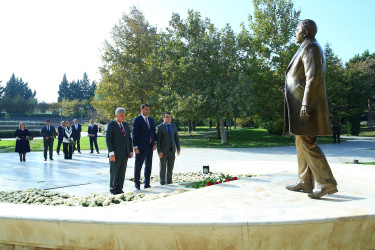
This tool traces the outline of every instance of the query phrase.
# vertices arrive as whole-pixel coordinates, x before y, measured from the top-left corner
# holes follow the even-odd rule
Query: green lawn
[[[16,141],[14,140],[1,140],[0,143],[0,151],[1,153],[8,152],[14,152],[15,148],[15,145]],[[36,139],[31,141],[30,140],[30,145],[31,151],[43,151],[44,148],[42,139]],[[81,137],[81,150],[89,150],[90,148],[89,137]],[[98,137],[98,146],[100,150],[102,150],[107,149],[105,141],[105,137]],[[55,139],[54,142],[54,148],[53,146],[54,151],[56,151],[57,145],[57,139]],[[62,144],[60,150],[62,151]]]
[[[276,135],[270,135],[266,129],[250,128],[252,129],[241,129],[233,130],[229,131],[228,144],[222,145],[220,139],[217,138],[215,129],[208,129],[208,127],[198,127],[196,132],[189,133],[185,131],[180,131],[179,134],[182,147],[191,147],[214,148],[229,148],[233,145],[238,148],[247,148],[268,147],[272,147],[291,146],[295,145],[293,137],[287,137]],[[319,137],[318,142],[322,144],[332,143],[332,137]]]
[[[375,137],[375,130],[374,128],[370,129],[367,127],[362,126],[360,131],[361,131],[359,135],[359,136],[370,137]]]

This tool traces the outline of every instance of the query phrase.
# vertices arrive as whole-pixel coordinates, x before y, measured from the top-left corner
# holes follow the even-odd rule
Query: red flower
[[[225,182],[231,181],[227,178],[225,178]]]
[[[32,140],[35,138],[31,137],[31,141]]]
[[[209,181],[206,186],[210,186],[214,184],[210,181]]]
[[[56,133],[56,136],[58,136],[58,133]]]
[[[238,178],[237,177],[234,177],[230,180],[234,181],[232,180],[238,180]]]
[[[218,180],[217,179],[216,184],[220,184],[221,182],[222,181]]]

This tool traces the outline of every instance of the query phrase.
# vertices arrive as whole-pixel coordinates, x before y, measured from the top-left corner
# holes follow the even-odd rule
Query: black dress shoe
[[[135,186],[136,190],[140,190],[140,186]]]
[[[118,193],[114,190],[110,190],[110,192],[112,195],[116,195]]]
[[[146,185],[144,185],[145,190],[146,188],[150,188],[152,187],[148,184]]]
[[[90,152],[90,154],[93,154],[93,152]]]
[[[44,161],[47,161],[47,158],[45,158]]]
[[[99,154],[99,151],[97,151],[97,154]]]
[[[305,193],[312,193],[313,189],[313,186],[305,186],[307,185],[301,182],[299,182],[294,185],[290,185],[286,186],[286,190],[287,189],[291,191],[301,192],[299,191],[301,191]]]
[[[115,193],[120,194],[124,193],[124,191],[122,190],[120,190]]]
[[[55,160],[51,157],[49,159],[51,160]]]

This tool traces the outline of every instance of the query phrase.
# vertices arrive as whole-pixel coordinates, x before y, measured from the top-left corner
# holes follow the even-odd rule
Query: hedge
[[[14,136],[15,130],[1,130],[0,133],[0,138],[14,138]],[[40,137],[41,135],[40,130],[31,130],[29,131],[32,137]]]

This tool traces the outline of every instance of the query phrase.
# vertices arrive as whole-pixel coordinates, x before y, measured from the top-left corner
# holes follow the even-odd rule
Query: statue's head
[[[317,27],[316,23],[313,20],[307,19],[303,20],[299,23],[295,36],[297,44],[298,43],[302,43],[306,38],[313,39],[314,39],[317,32]]]

